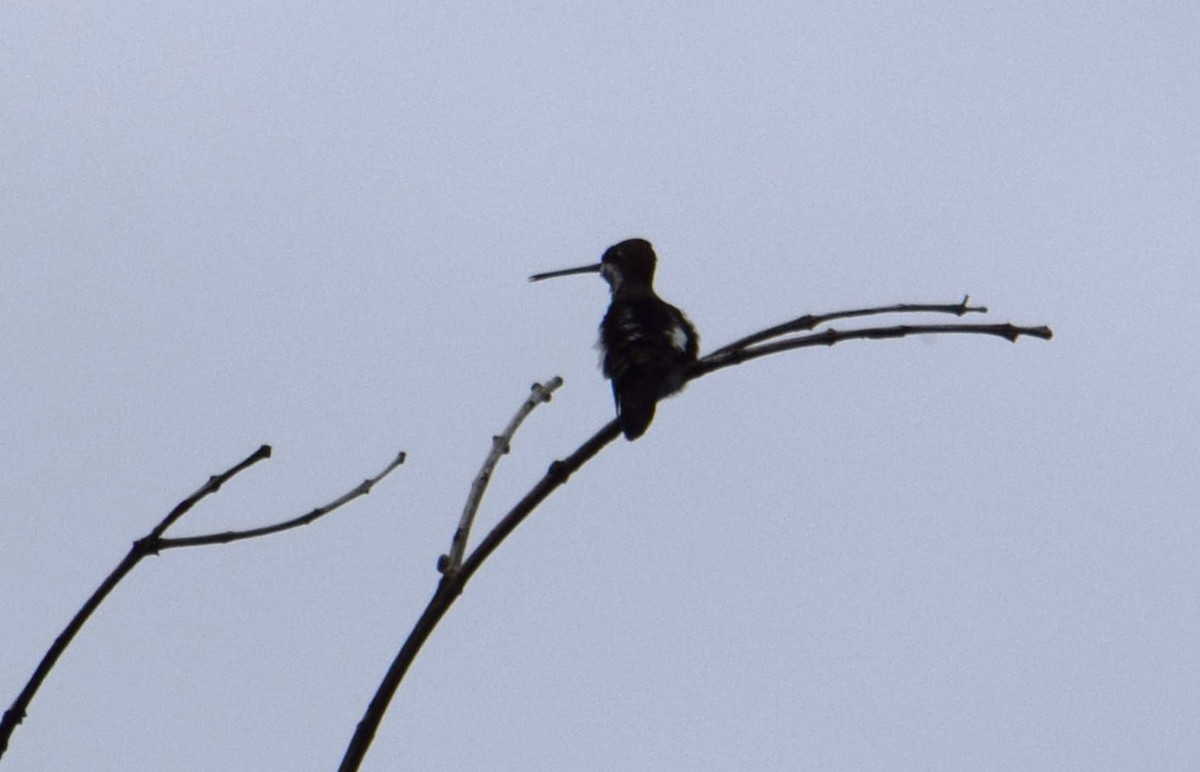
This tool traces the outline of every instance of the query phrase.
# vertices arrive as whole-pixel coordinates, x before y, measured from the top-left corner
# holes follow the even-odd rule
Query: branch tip
[[[988,309],[986,306],[982,306],[973,308],[969,305],[970,301],[970,297],[969,294],[964,294],[964,296],[958,307],[956,315],[960,317],[964,316],[968,313],[975,312],[984,314],[988,313]]]

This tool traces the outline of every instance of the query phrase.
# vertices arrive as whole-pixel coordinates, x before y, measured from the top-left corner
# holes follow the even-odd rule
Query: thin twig
[[[149,535],[135,542],[125,557],[89,598],[51,645],[21,692],[0,721],[0,759],[7,749],[9,740],[16,728],[26,718],[26,710],[42,683],[67,647],[94,611],[119,583],[145,556],[154,552],[156,543],[163,532],[202,499],[220,489],[221,485],[240,472],[271,455],[271,446],[263,445],[248,457],[227,471],[212,477],[195,492],[179,503],[155,528]]]
[[[453,536],[450,551],[439,560],[438,567],[442,573],[451,573],[461,568],[473,521],[495,468],[501,457],[510,451],[513,437],[524,420],[537,406],[551,400],[553,392],[563,385],[563,378],[555,376],[544,383],[532,384],[529,397],[524,401],[503,432],[492,437],[492,446],[479,472],[473,482],[457,528]]]
[[[978,334],[996,336],[1014,342],[1023,335],[1048,340],[1052,338],[1052,332],[1048,326],[1024,327],[1006,323],[987,325],[959,324],[955,325],[906,325],[878,328],[867,328],[843,331],[829,328],[817,333],[754,346],[735,349],[728,347],[721,349],[722,354],[715,353],[704,357],[693,365],[686,377],[688,382],[711,372],[761,357],[794,349],[823,345],[830,346],[848,340],[898,338],[921,334]]]
[[[256,463],[271,456],[273,448],[264,444],[240,463],[223,473],[212,477],[194,493],[179,503],[159,524],[147,538],[157,538],[163,533],[184,514],[203,498],[219,490],[224,483],[237,474]]]
[[[806,331],[833,320],[891,313],[943,313],[956,315],[960,317],[968,313],[988,313],[988,308],[981,306],[968,306],[969,296],[965,296],[958,304],[895,304],[888,306],[866,308],[819,314],[807,314],[785,323],[768,328],[745,337],[714,351],[709,353],[706,358],[721,357],[733,350],[744,348],[767,339],[790,333]]]
[[[156,552],[176,548],[228,543],[272,534],[307,525],[361,496],[367,495],[375,485],[387,476],[406,460],[406,453],[402,451],[388,465],[382,472],[374,477],[366,479],[350,491],[324,506],[318,507],[303,515],[272,525],[251,529],[185,537],[161,538],[157,541]]]

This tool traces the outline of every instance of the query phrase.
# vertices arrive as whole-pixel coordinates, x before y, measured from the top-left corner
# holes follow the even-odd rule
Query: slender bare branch
[[[97,589],[54,642],[21,693],[0,722],[0,758],[7,748],[8,741],[16,727],[23,721],[29,704],[54,665],[90,616],[128,573],[145,557],[168,549],[231,542],[279,532],[305,525],[366,494],[405,460],[406,454],[402,452],[377,476],[365,480],[350,491],[326,505],[299,517],[261,528],[188,537],[168,538],[161,535],[203,498],[215,492],[232,477],[260,460],[270,457],[271,447],[264,445],[249,457],[225,472],[212,477],[195,492],[183,500],[146,536],[135,542],[126,556]]]
[[[57,637],[44,656],[21,692],[0,721],[0,759],[7,749],[9,740],[18,725],[23,722],[28,707],[43,682],[57,661],[91,615],[124,577],[147,555],[153,553],[161,534],[203,498],[219,490],[222,485],[238,473],[271,455],[271,446],[263,445],[245,459],[225,472],[213,476],[195,492],[180,502],[155,528],[149,535],[135,542],[129,552],[89,598]]]
[[[523,403],[501,434],[493,436],[491,449],[473,482],[457,528],[453,536],[450,552],[439,560],[439,570],[443,573],[455,572],[461,567],[473,521],[495,468],[501,457],[510,451],[513,437],[524,420],[538,405],[550,401],[554,391],[563,385],[563,378],[555,376],[544,384],[536,383],[532,385],[529,396]]]
[[[1052,338],[1052,331],[1048,326],[1024,327],[1006,323],[986,325],[963,324],[947,325],[906,325],[848,330],[837,330],[829,327],[821,332],[758,345],[740,348],[726,347],[705,357],[694,364],[686,378],[690,381],[717,370],[761,357],[794,349],[823,345],[829,346],[848,340],[898,338],[922,334],[976,334],[996,336],[1014,342],[1023,335],[1048,340]]]
[[[326,505],[318,507],[303,515],[272,525],[238,531],[232,531],[185,537],[159,538],[155,550],[160,551],[176,548],[228,543],[272,534],[307,525],[361,496],[367,495],[376,484],[382,480],[406,460],[406,453],[402,451],[394,458],[382,472],[374,477],[366,479],[353,489]]]
[[[179,503],[147,537],[158,537],[203,498],[219,490],[226,481],[250,466],[271,456],[272,448],[264,444],[253,453],[241,462],[223,473],[213,476],[195,492]]]
[[[968,313],[988,313],[988,308],[981,306],[968,306],[969,296],[965,296],[958,304],[895,304],[887,306],[862,308],[821,314],[807,314],[792,320],[749,335],[708,354],[706,358],[713,358],[723,356],[733,350],[744,348],[767,339],[790,333],[811,330],[822,324],[838,319],[852,318],[873,315],[896,313],[942,313],[963,316]]]

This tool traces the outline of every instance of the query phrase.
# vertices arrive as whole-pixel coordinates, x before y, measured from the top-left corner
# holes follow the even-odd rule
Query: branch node
[[[560,484],[566,482],[569,478],[570,474],[570,470],[567,464],[560,460],[555,460],[549,466],[546,475],[551,480]]]

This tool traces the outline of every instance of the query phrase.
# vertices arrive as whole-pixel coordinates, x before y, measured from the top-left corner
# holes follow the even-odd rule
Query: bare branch
[[[553,392],[563,385],[563,378],[555,376],[544,384],[538,383],[533,384],[529,395],[502,433],[492,437],[492,447],[472,485],[460,520],[453,537],[450,552],[439,560],[439,572],[448,573],[456,571],[461,567],[473,521],[493,472],[501,457],[510,451],[512,440],[518,428],[529,414],[539,405],[551,400]]]
[[[434,629],[463,590],[475,571],[548,495],[620,434],[619,421],[614,418],[566,459],[552,463],[546,474],[486,536],[457,571],[444,573],[430,601],[394,659],[358,725],[339,767],[340,772],[354,772],[359,769],[387,709],[408,669]],[[944,312],[961,316],[970,312],[986,312],[985,308],[967,306],[968,297],[959,304],[950,306],[900,305],[803,317],[746,337],[699,360],[686,376],[687,380],[695,380],[714,371],[782,351],[819,345],[830,345],[855,338],[896,338],[919,334],[942,334],[961,333],[994,335],[1013,341],[1023,335],[1047,339],[1053,335],[1048,327],[1020,327],[1009,324],[983,325],[919,325],[840,331],[831,328],[819,333],[758,345],[753,344],[792,332],[807,329],[834,319],[895,312]]]
[[[401,451],[380,474],[365,480],[350,491],[324,506],[318,507],[303,515],[272,525],[251,529],[185,537],[159,538],[156,547],[156,552],[176,548],[228,543],[272,534],[307,525],[361,496],[367,495],[376,484],[382,480],[406,460],[406,453]]]
[[[90,616],[121,581],[145,557],[167,549],[230,542],[279,532],[307,524],[367,493],[406,459],[403,451],[377,476],[367,479],[339,498],[302,516],[273,525],[249,530],[179,538],[166,538],[161,535],[203,498],[219,490],[222,485],[241,471],[271,455],[271,448],[264,444],[254,453],[227,471],[212,477],[194,493],[183,500],[146,536],[135,542],[126,556],[97,589],[54,642],[41,661],[30,680],[0,722],[0,758],[7,748],[9,738],[24,718],[29,704],[54,665]]]
[[[737,349],[726,347],[699,360],[688,373],[687,380],[693,380],[714,371],[772,354],[795,349],[822,345],[829,346],[848,340],[898,338],[922,334],[976,334],[996,336],[1014,342],[1023,335],[1048,340],[1052,338],[1052,331],[1048,326],[1024,327],[1006,323],[987,325],[957,324],[953,325],[907,325],[839,331],[832,328],[810,335],[795,337],[771,343]]]
[[[619,422],[613,419],[565,459],[552,463],[544,476],[509,512],[492,530],[464,562],[460,570],[443,574],[433,596],[390,666],[354,733],[339,768],[340,772],[349,772],[359,769],[388,707],[408,669],[433,630],[461,593],[466,584],[486,559],[528,515],[572,474],[620,434]]]
[[[28,706],[52,668],[76,635],[92,614],[123,578],[147,555],[154,553],[161,534],[203,498],[217,491],[227,481],[240,472],[271,455],[271,446],[263,445],[245,459],[225,472],[213,476],[195,492],[179,503],[155,528],[150,534],[134,543],[126,556],[89,598],[51,645],[21,692],[0,721],[0,759],[7,749],[9,740],[18,725],[23,722]]]
[[[896,304],[888,306],[866,308],[819,314],[807,314],[785,323],[768,328],[745,337],[708,354],[705,358],[710,359],[723,356],[733,350],[745,348],[758,342],[789,333],[807,331],[833,320],[891,313],[943,313],[956,315],[960,317],[968,313],[988,313],[988,308],[981,306],[968,306],[969,296],[965,296],[959,304]]]
[[[272,448],[264,444],[253,453],[241,462],[223,473],[213,476],[195,492],[179,503],[159,524],[148,537],[158,537],[184,514],[203,498],[219,490],[224,483],[237,474],[256,463],[271,456]]]

